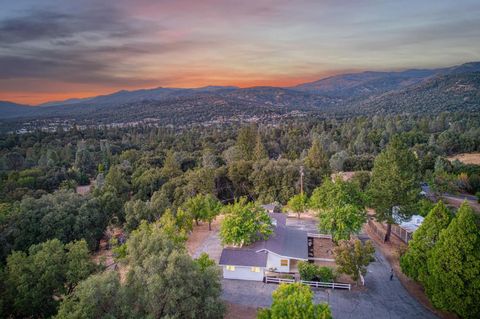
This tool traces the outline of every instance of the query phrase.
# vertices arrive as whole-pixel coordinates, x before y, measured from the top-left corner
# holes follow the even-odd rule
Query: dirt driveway
[[[200,254],[204,252],[208,254],[210,258],[214,260],[218,263],[220,259],[221,253],[223,248],[220,241],[218,228],[211,231],[202,243],[197,247],[195,251],[192,255],[193,258],[199,258]]]

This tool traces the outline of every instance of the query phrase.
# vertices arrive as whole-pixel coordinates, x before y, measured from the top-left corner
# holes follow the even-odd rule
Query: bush
[[[331,268],[323,266],[324,267],[318,267],[318,270],[317,275],[318,281],[325,282],[333,282],[335,278],[333,270]]]
[[[314,280],[317,274],[317,268],[318,268],[315,264],[307,262],[302,261],[298,263],[298,265],[299,273],[302,280],[310,281]]]
[[[314,263],[304,262],[299,262],[298,266],[301,279],[307,281],[333,282],[335,278],[334,273],[332,269],[328,267],[315,265]]]

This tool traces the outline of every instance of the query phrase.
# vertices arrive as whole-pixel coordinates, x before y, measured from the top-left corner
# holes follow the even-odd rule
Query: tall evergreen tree
[[[255,148],[254,146],[253,155],[253,160],[257,161],[262,159],[266,159],[268,158],[268,154],[262,141],[260,134],[257,134]]]
[[[431,255],[428,259],[428,268],[429,276],[426,282],[426,291],[433,304],[438,308],[454,312],[463,318],[480,318],[480,230],[478,224],[478,218],[474,213],[472,209],[467,203],[463,203],[458,211],[456,216],[451,222],[447,229],[441,231],[439,239],[432,251]]]
[[[307,153],[305,160],[305,164],[310,174],[312,184],[317,185],[321,183],[322,179],[330,173],[329,161],[326,153],[323,148],[323,147],[319,138],[314,138],[311,146]]]
[[[242,156],[242,159],[247,160],[252,160],[254,153],[255,146],[257,137],[257,131],[256,127],[252,125],[253,126],[246,126],[241,128],[238,133],[236,146],[238,147]]]
[[[428,277],[427,260],[432,249],[439,238],[440,232],[448,227],[451,219],[451,214],[442,202],[440,201],[428,214],[420,227],[415,232],[412,239],[409,243],[408,251],[401,257],[400,264],[403,272],[413,279],[424,283]]]
[[[371,200],[370,205],[376,210],[376,220],[387,223],[387,229],[385,241],[389,241],[391,232],[391,224],[394,223],[394,210],[398,217],[407,218],[413,213],[414,205],[417,201],[420,190],[417,159],[404,142],[399,138],[395,136],[384,151],[376,157],[372,172],[372,176],[368,191]]]

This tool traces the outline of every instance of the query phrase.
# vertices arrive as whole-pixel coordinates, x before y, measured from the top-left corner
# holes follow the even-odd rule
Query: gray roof
[[[274,232],[266,241],[258,241],[247,247],[248,249],[252,249],[257,251],[263,249],[268,250],[282,256],[301,259],[308,259],[308,255],[307,232],[289,227],[286,226],[286,219],[285,215],[277,213],[269,214],[277,220],[277,225],[274,230]]]
[[[248,246],[241,248],[223,248],[219,263],[221,265],[252,266],[265,267],[267,260],[267,253],[263,250],[267,250],[281,256],[307,260],[308,256],[307,232],[305,231],[286,226],[286,215],[281,213],[269,213],[270,217],[276,220],[275,232],[266,240],[258,241]]]
[[[221,265],[251,266],[260,267],[266,267],[267,257],[267,252],[256,252],[255,250],[240,248],[223,248],[219,263]]]

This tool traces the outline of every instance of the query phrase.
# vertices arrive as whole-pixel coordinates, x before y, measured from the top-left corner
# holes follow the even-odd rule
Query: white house
[[[274,228],[274,232],[269,239],[256,242],[251,245],[240,248],[224,248],[221,255],[219,264],[222,266],[224,278],[230,279],[253,280],[262,281],[266,272],[281,273],[293,273],[298,272],[298,261],[308,261],[308,253],[307,232],[286,226],[286,216],[281,213],[268,213],[273,220]]]

